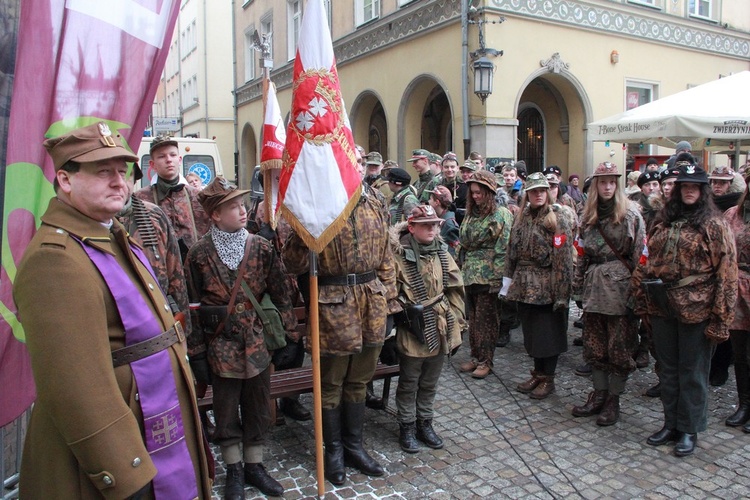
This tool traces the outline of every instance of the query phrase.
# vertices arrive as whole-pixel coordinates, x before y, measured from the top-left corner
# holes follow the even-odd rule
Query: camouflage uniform
[[[131,196],[131,202],[122,213],[117,215],[117,219],[125,228],[131,237],[141,246],[153,269],[164,293],[173,299],[183,316],[186,336],[190,337],[191,327],[188,296],[182,262],[180,255],[178,242],[171,225],[163,211],[156,205]]]
[[[625,377],[636,369],[633,356],[638,344],[638,323],[629,308],[631,271],[618,259],[595,226],[585,226],[580,229],[579,244],[584,254],[578,257],[573,294],[583,302],[584,320],[584,359],[595,369]],[[629,204],[624,220],[619,224],[613,224],[611,218],[600,220],[598,226],[615,246],[619,254],[635,269],[641,256],[645,238],[645,224],[636,206]],[[597,391],[607,387],[595,387]]]
[[[390,221],[390,225],[394,225],[406,221],[407,217],[411,212],[414,207],[420,204],[419,200],[415,195],[410,186],[404,186],[402,190],[395,194],[392,198],[389,205]]]
[[[416,196],[422,204],[428,202],[430,193],[425,192],[433,190],[439,183],[439,179],[429,169],[427,172],[420,174],[418,178],[413,185],[416,190]]]
[[[407,224],[403,223],[391,229],[391,244],[395,257],[399,295],[399,301],[404,305],[422,303],[410,281],[408,268],[415,265],[415,259],[419,259],[419,272],[429,302],[442,297],[433,307],[435,314],[440,342],[437,348],[431,351],[423,344],[403,325],[398,325],[397,344],[400,355],[401,372],[396,395],[399,423],[411,423],[417,420],[429,420],[433,418],[433,404],[445,356],[461,345],[461,332],[464,321],[464,297],[463,280],[459,268],[447,252],[447,245],[436,239],[431,245],[419,245],[407,230]],[[440,252],[447,264],[448,278],[444,278]],[[449,284],[444,289],[444,280]]]
[[[180,246],[181,253],[183,260],[187,252],[210,228],[210,219],[198,201],[197,196],[200,191],[186,184],[180,183],[160,201],[156,185],[145,187],[135,192],[134,196],[139,199],[157,204],[169,218]]]
[[[458,253],[467,294],[469,333],[472,359],[477,363],[492,366],[495,346],[498,333],[497,302],[497,294],[501,286],[507,248],[514,216],[505,208],[499,206],[495,212],[482,218],[477,214],[467,214],[460,228],[460,241]]]

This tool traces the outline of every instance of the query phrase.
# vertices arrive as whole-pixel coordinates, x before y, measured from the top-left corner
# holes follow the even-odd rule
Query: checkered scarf
[[[245,242],[249,234],[247,230],[243,228],[238,231],[231,233],[225,232],[219,229],[215,226],[211,226],[211,237],[220,259],[229,269],[236,270],[240,264],[244,255]]]

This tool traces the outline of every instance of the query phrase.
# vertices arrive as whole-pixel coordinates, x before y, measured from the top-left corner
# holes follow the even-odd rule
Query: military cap
[[[198,195],[198,200],[206,212],[209,216],[222,204],[250,192],[250,190],[244,190],[240,189],[223,177],[216,176]]]
[[[429,153],[428,161],[431,163],[441,164],[443,158],[441,155],[434,153]]]
[[[446,186],[438,185],[432,190],[425,191],[433,196],[439,201],[441,205],[445,207],[449,207],[453,201],[452,196],[450,191]]]
[[[441,158],[441,163],[447,161],[456,161],[458,164],[458,159],[457,155],[453,152],[448,152]]]
[[[467,184],[474,183],[479,184],[485,187],[494,193],[497,191],[497,183],[495,175],[486,170],[479,170],[474,173],[466,182]]]
[[[407,161],[411,162],[416,161],[420,159],[428,159],[429,161],[431,153],[428,151],[424,149],[414,149],[412,152],[412,157],[407,160]]]
[[[701,166],[693,164],[689,164],[679,167],[679,173],[674,183],[680,183],[684,182],[689,183],[708,184],[708,178],[706,172]]]
[[[637,182],[638,187],[642,187],[645,183],[653,181],[660,181],[660,176],[658,172],[653,172],[645,171],[639,175]]]
[[[555,174],[558,178],[562,176],[561,170],[558,166],[554,165],[550,165],[543,169],[542,173],[547,174],[551,174],[549,173]]]
[[[712,171],[708,177],[708,179],[723,180],[732,181],[734,178],[734,172],[732,168],[725,166],[719,166]]]
[[[442,224],[443,220],[436,213],[433,207],[429,205],[419,205],[414,207],[407,219],[409,224],[422,223],[438,223]]]
[[[553,173],[547,173],[545,177],[549,185],[554,184],[559,185],[560,181],[558,177]]]
[[[632,171],[627,174],[627,179],[629,180],[637,183],[638,179],[640,176],[640,172],[638,171]]]
[[[524,193],[534,189],[541,189],[539,188],[549,189],[550,185],[549,186],[548,176],[541,172],[535,172],[528,175],[526,180],[526,184],[524,189]],[[554,174],[551,175],[554,177]]]
[[[127,162],[138,162],[138,157],[124,147],[121,138],[120,134],[113,134],[105,122],[100,122],[74,130],[58,137],[48,139],[44,141],[43,145],[52,159],[56,171],[69,161],[74,161],[80,163],[93,162],[116,158],[121,158]]]
[[[674,178],[678,177],[680,170],[676,167],[672,167],[674,168],[667,169],[661,172],[659,178],[660,182],[662,182],[670,178]]]
[[[390,169],[387,175],[387,181],[395,184],[402,185],[407,185],[411,183],[411,177],[407,171],[401,168],[395,167]]]
[[[465,170],[470,170],[474,173],[477,169],[477,166],[475,162],[470,159],[466,159],[468,160],[465,160],[464,164],[459,167],[460,170],[467,169]]]
[[[618,170],[617,166],[611,162],[601,162],[596,168],[592,176],[592,177],[605,176],[613,176],[620,177],[622,174]]]
[[[394,168],[399,168],[398,164],[396,161],[392,160],[385,160],[383,168],[383,172],[384,174],[388,173],[386,171],[391,169]]]
[[[178,143],[173,137],[165,135],[161,135],[154,138],[151,143],[149,149],[149,154],[153,155],[154,151],[162,147],[169,146],[173,146],[178,147]]]
[[[366,163],[368,165],[382,165],[383,163],[382,155],[378,152],[371,152],[366,155],[367,160]]]

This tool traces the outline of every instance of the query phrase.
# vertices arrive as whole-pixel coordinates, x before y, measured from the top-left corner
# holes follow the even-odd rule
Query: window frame
[[[380,18],[382,13],[382,5],[381,0],[355,0],[355,11],[354,13],[355,17],[354,21],[357,28],[372,22]],[[368,2],[372,8],[372,16],[365,20],[365,2]]]
[[[296,56],[297,44],[301,27],[303,12],[303,4],[302,0],[287,0],[287,60],[289,61],[294,60]],[[298,11],[294,12],[294,5],[298,6]]]
[[[254,25],[250,25],[244,32],[244,52],[245,50],[244,58],[245,62],[244,73],[244,82],[246,83],[252,81],[257,77],[256,72],[256,55],[257,51],[252,47],[252,36],[255,31]]]

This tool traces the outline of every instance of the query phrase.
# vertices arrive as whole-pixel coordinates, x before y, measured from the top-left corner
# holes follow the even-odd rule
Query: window
[[[288,60],[294,59],[296,55],[297,46],[302,19],[302,4],[301,0],[289,0],[287,5],[288,19],[288,27],[287,31],[288,35],[287,46],[288,51],[287,56]]]
[[[191,52],[197,48],[197,27],[195,18],[192,22],[188,23],[185,29],[181,31],[180,38],[181,44],[180,48],[181,58],[185,59]]]
[[[332,0],[323,0],[324,8],[324,10],[326,13],[329,28],[332,32]]]
[[[662,0],[628,0],[629,3],[636,4],[657,8],[661,8]]]
[[[398,0],[398,6],[401,7],[413,2],[414,0]]]
[[[255,77],[256,65],[257,58],[259,53],[253,47],[253,43],[252,36],[255,31],[255,27],[251,26],[245,31],[244,40],[244,55],[245,53],[244,62],[244,82],[252,81]]]
[[[378,18],[380,15],[380,0],[355,0],[355,25],[359,26]]]
[[[626,82],[625,110],[629,110],[650,102],[658,98],[657,94],[658,87],[652,83],[636,82]],[[648,155],[652,154],[652,145],[641,145],[637,143],[633,144],[628,143],[627,152],[628,156],[641,155]]]
[[[270,14],[262,18],[260,23],[261,29],[259,35],[266,35],[269,46],[269,50],[271,55],[271,60],[273,60],[274,47],[273,38],[273,19]]]
[[[187,109],[193,106],[198,104],[197,74],[192,76],[192,77],[185,80],[182,84],[182,108]]]
[[[689,15],[694,16],[701,17],[710,19],[712,16],[712,0],[689,0]]]

